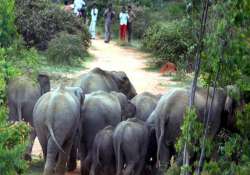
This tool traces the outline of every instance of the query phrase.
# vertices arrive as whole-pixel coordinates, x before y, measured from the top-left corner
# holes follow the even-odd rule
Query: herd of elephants
[[[24,120],[32,126],[32,130],[30,134],[30,142],[25,155],[25,159],[31,159],[31,152],[35,137],[37,136],[42,148],[45,161],[43,175],[61,175],[65,174],[66,170],[71,171],[77,168],[77,158],[81,161],[81,175],[122,175],[160,174],[163,172],[161,167],[168,167],[171,158],[175,153],[175,143],[181,131],[180,129],[188,102],[190,92],[189,88],[174,88],[161,95],[154,95],[148,92],[137,94],[136,90],[125,73],[120,71],[107,71],[99,68],[95,68],[80,76],[78,81],[72,86],[60,86],[51,90],[49,76],[45,74],[39,74],[35,82],[24,76],[15,78],[8,83],[8,95],[9,119],[16,121]],[[207,89],[197,87],[194,103],[198,118],[203,121],[204,112],[213,99],[210,122],[209,123],[209,134],[212,138],[224,127],[234,132],[235,126],[234,112],[238,104],[233,98],[229,97],[227,89],[217,88],[213,96],[213,88]]]

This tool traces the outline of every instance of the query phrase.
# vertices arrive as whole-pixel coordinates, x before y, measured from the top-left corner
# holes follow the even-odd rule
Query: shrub
[[[67,13],[57,5],[52,3],[48,0],[16,0],[17,7],[16,10],[16,22],[17,28],[19,33],[22,34],[26,44],[30,47],[34,46],[41,50],[45,50],[47,47],[49,41],[59,32],[64,31],[70,34],[77,34],[83,32],[83,38],[82,38],[84,42],[89,43],[89,37],[87,29],[85,29],[81,20],[82,19],[75,17],[72,13]]]
[[[17,33],[16,34],[16,29],[14,23],[15,18],[14,11],[14,0],[2,0],[0,4],[0,21],[1,19],[0,26],[0,47],[5,47],[10,45],[15,38]]]
[[[81,40],[81,38],[77,35],[72,35],[64,33],[60,33],[56,38],[52,39],[49,43],[49,47],[47,51],[48,59],[49,62],[56,64],[68,64],[72,65],[78,63],[79,60],[84,57],[85,53],[86,53],[86,49],[84,45]]]
[[[165,24],[165,25],[161,24],[157,24],[150,27],[147,30],[142,41],[143,48],[152,53],[157,57],[151,57],[149,61],[151,65],[158,67],[162,65],[168,61],[178,64],[178,62],[184,63],[190,65],[193,59],[193,53],[188,50],[192,47],[193,39],[191,29],[189,25],[187,20],[180,21],[172,21]]]
[[[9,62],[7,52],[5,48],[1,48],[0,51],[0,173],[6,175],[10,175],[18,173],[19,174],[24,172],[27,168],[27,164],[22,158],[24,153],[26,149],[26,145],[28,137],[29,129],[28,125],[23,122],[13,123],[7,122],[6,95],[6,83],[8,79],[16,75],[17,71]]]
[[[134,38],[138,39],[142,39],[144,34],[146,30],[149,26],[151,21],[150,16],[150,9],[145,7],[141,7],[137,6],[139,7],[133,7],[133,11],[134,11],[136,17],[133,22],[132,27],[133,28],[132,33]]]

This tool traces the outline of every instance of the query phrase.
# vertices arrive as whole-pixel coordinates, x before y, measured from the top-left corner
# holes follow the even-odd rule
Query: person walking
[[[91,35],[91,39],[95,39],[96,37],[96,25],[98,13],[97,5],[98,4],[94,3],[92,8],[91,11],[91,22],[89,27],[89,31]]]
[[[120,40],[123,41],[125,40],[126,36],[127,29],[127,25],[129,17],[127,11],[126,13],[126,8],[123,6],[121,11],[119,15],[120,21]]]
[[[112,8],[112,4],[109,4],[107,9],[106,9],[104,13],[105,23],[105,38],[104,42],[106,43],[110,43],[109,42],[111,38],[111,28],[113,20],[115,16],[115,13]]]
[[[86,4],[84,0],[74,0],[74,14],[75,12],[76,16],[79,16],[83,18],[84,22],[85,25],[86,21]]]
[[[128,7],[128,15],[129,17],[127,27],[128,38],[128,42],[131,42],[132,34],[132,23],[135,17],[136,17],[133,11],[132,12],[132,7],[130,4]]]

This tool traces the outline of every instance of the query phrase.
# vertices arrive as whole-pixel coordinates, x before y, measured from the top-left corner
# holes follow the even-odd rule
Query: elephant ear
[[[43,94],[49,91],[50,91],[50,80],[49,76],[43,73],[40,73],[37,78],[37,80],[40,86],[41,92],[41,94]]]

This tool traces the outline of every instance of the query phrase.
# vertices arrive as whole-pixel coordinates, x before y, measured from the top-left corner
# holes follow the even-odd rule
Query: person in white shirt
[[[126,12],[126,8],[123,6],[121,11],[119,15],[120,21],[120,40],[124,41],[126,37],[127,29],[127,25],[129,17],[128,13]]]
[[[83,6],[85,6],[85,1],[83,0],[74,0],[74,12],[78,17],[80,14],[80,12]]]
[[[96,35],[96,25],[98,13],[97,5],[98,4],[94,3],[92,8],[91,11],[91,22],[89,27],[89,31],[91,35],[91,38],[94,39],[95,39]]]

